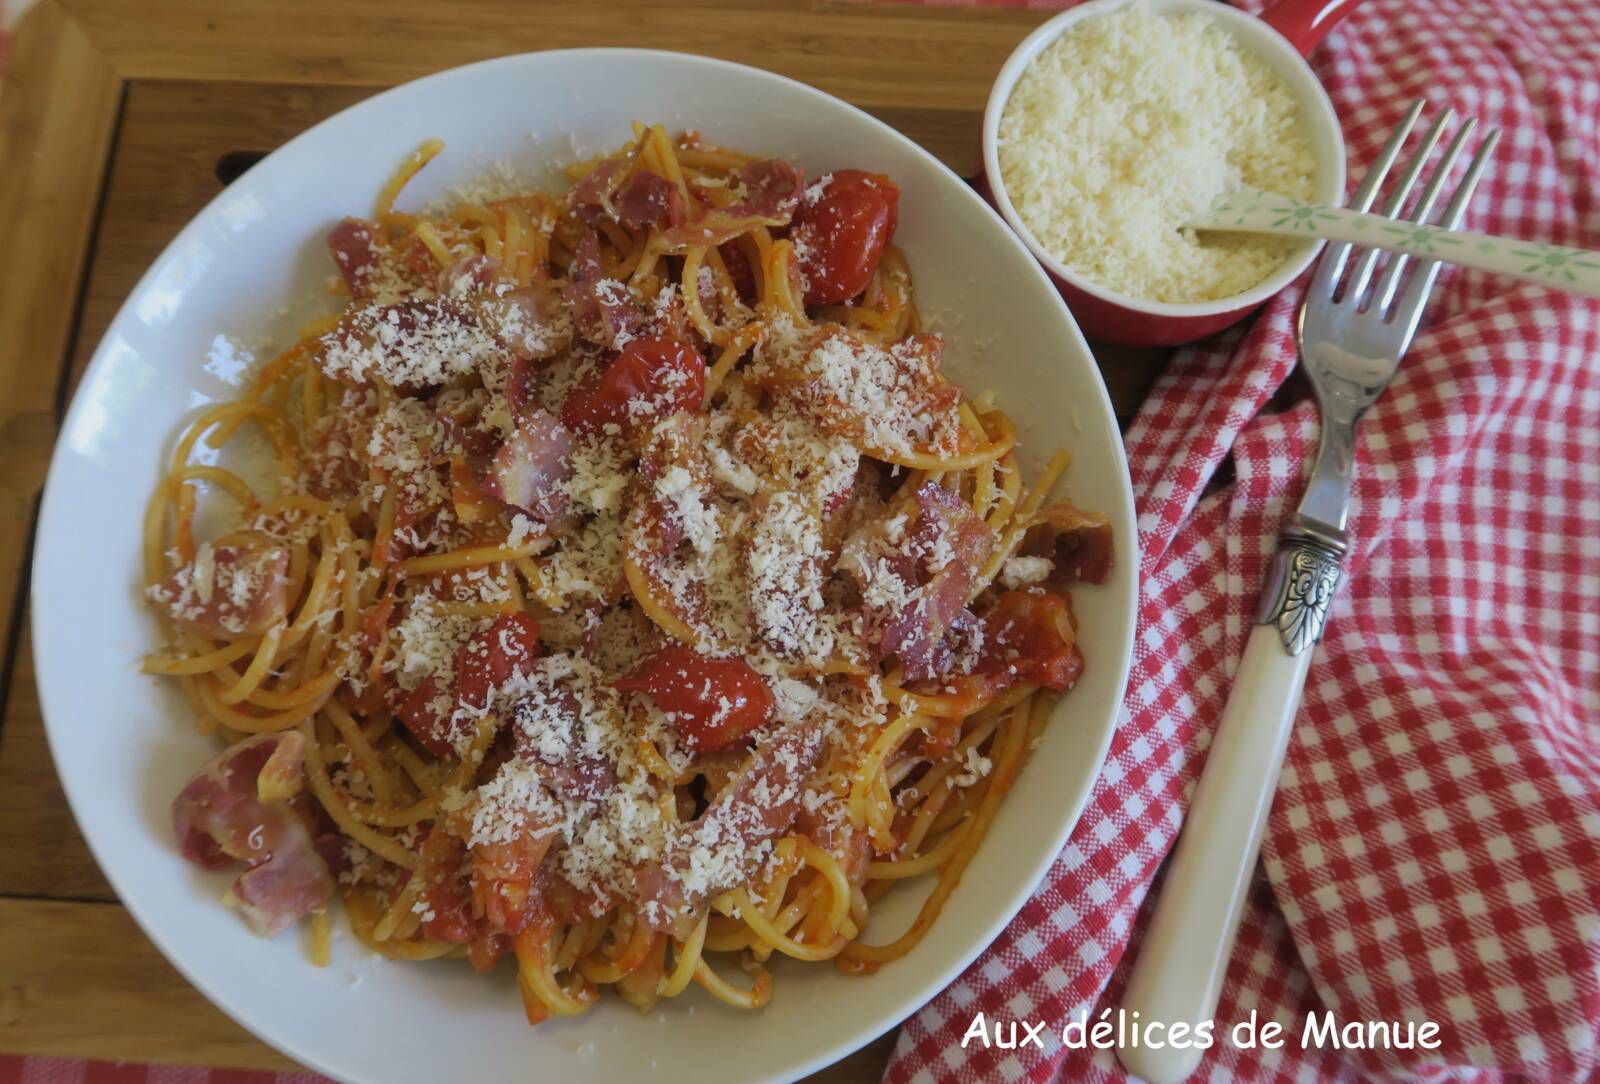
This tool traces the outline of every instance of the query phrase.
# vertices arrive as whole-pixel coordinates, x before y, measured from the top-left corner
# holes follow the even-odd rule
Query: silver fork
[[[1149,1046],[1151,1024],[1164,1041],[1176,1023],[1193,1029],[1213,1018],[1312,653],[1324,627],[1348,543],[1345,528],[1353,475],[1356,424],[1392,379],[1416,332],[1438,273],[1438,260],[1421,261],[1406,275],[1410,257],[1395,254],[1380,268],[1381,251],[1336,244],[1323,254],[1298,314],[1297,335],[1301,364],[1312,382],[1322,421],[1322,436],[1308,486],[1278,545],[1259,604],[1257,615],[1157,902],[1122,999],[1132,1040],[1118,1050],[1125,1067],[1155,1084],[1172,1084],[1193,1072],[1203,1052],[1191,1037],[1186,1047]],[[1429,128],[1381,212],[1399,219],[1455,113],[1447,109]],[[1419,100],[1390,138],[1351,202],[1355,210],[1369,211],[1425,107]],[[1406,220],[1428,222],[1476,125],[1470,119],[1457,130]],[[1480,144],[1444,210],[1440,225],[1458,226],[1500,133],[1492,129]],[[1232,1021],[1216,1021],[1212,1042],[1224,1042]]]

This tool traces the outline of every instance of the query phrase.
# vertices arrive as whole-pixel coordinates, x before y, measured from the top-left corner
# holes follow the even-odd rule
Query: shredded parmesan
[[[1276,270],[1297,241],[1235,234],[1199,233],[1184,227],[1219,196],[1241,184],[1302,199],[1311,198],[1314,161],[1293,94],[1276,73],[1204,12],[1156,14],[1142,3],[1074,23],[1028,65],[1010,95],[999,126],[998,152],[1005,191],[1023,221],[1044,248],[1071,268],[1121,294],[1163,302],[1194,302],[1226,297],[1248,289]]]

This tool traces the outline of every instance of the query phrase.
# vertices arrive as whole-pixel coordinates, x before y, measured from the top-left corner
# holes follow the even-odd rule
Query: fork
[[[1128,1070],[1156,1084],[1173,1084],[1192,1073],[1204,1052],[1198,1045],[1150,1047],[1149,1039],[1166,1040],[1173,1024],[1202,1025],[1214,1015],[1314,646],[1322,634],[1348,545],[1345,529],[1353,475],[1356,425],[1392,379],[1417,330],[1440,267],[1439,260],[1422,260],[1404,277],[1411,258],[1399,253],[1379,268],[1380,250],[1333,244],[1322,257],[1298,312],[1297,335],[1301,365],[1311,380],[1323,425],[1312,475],[1296,512],[1279,539],[1251,631],[1162,889],[1122,998],[1129,1040],[1118,1053]],[[1398,220],[1455,114],[1447,109],[1432,123],[1381,212]],[[1425,108],[1418,100],[1391,136],[1351,202],[1366,213]],[[1456,131],[1406,221],[1427,222],[1476,126],[1470,118]],[[1500,133],[1492,129],[1481,142],[1443,212],[1442,225],[1458,226]],[[1232,1022],[1213,1022],[1212,1045],[1226,1041]]]

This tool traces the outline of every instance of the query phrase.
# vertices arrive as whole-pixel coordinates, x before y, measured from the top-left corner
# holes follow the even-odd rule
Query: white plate
[[[1020,242],[962,181],[902,135],[850,106],[801,84],[753,69],[685,55],[629,50],[581,50],[509,57],[435,75],[364,101],[295,139],[234,182],[183,231],[140,282],[101,342],[68,414],[48,481],[35,556],[33,627],[38,681],[55,761],[80,826],[119,897],[169,959],[223,1010],[284,1053],[337,1078],[393,1084],[420,1081],[616,1080],[647,1073],[669,1080],[791,1079],[827,1064],[894,1025],[952,980],[1015,914],[1057,853],[1082,810],[1112,733],[1131,655],[1137,568],[1131,488],[1111,405],[1085,343],[1053,288]],[[851,165],[889,173],[902,188],[899,237],[915,275],[919,303],[948,336],[947,365],[971,390],[992,385],[1019,425],[1032,469],[1059,443],[1074,453],[1067,490],[1083,506],[1108,512],[1116,529],[1116,572],[1109,586],[1075,592],[1088,671],[1062,707],[930,936],[910,955],[867,978],[846,977],[825,964],[779,966],[771,1006],[752,1015],[725,1008],[697,990],[645,1016],[610,997],[584,1017],[526,1028],[508,969],[486,980],[461,963],[402,964],[376,960],[344,933],[329,969],[311,968],[296,937],[257,939],[217,899],[232,875],[205,874],[183,860],[172,843],[168,802],[214,746],[190,725],[191,714],[173,686],[138,673],[137,660],[153,643],[154,624],[140,602],[139,537],[145,502],[181,422],[199,405],[238,394],[205,363],[216,335],[256,333],[283,307],[302,308],[332,270],[321,237],[341,215],[365,212],[393,167],[426,136],[444,137],[449,148],[404,194],[409,206],[503,158],[546,167],[622,142],[634,118],[699,129],[718,143],[793,159],[811,175]],[[890,899],[869,929],[871,940],[886,941],[907,923],[927,884]]]

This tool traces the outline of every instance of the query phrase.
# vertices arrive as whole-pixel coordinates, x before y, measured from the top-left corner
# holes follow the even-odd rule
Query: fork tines
[[[1340,243],[1329,247],[1312,279],[1309,296],[1326,296],[1339,305],[1365,313],[1374,309],[1385,322],[1410,323],[1406,335],[1415,328],[1439,268],[1438,260],[1421,260],[1402,288],[1402,278],[1412,258],[1404,254],[1388,255],[1381,250]],[[1458,127],[1409,212],[1407,206],[1445,132],[1455,119],[1455,109],[1447,108],[1432,122],[1379,212],[1395,220],[1457,228],[1489,158],[1500,137],[1499,129],[1490,129],[1479,144],[1440,218],[1432,214],[1457,162],[1477,126],[1471,117]],[[1426,102],[1420,99],[1412,105],[1387,142],[1349,204],[1354,211],[1369,212],[1377,200],[1385,180],[1422,115]]]

